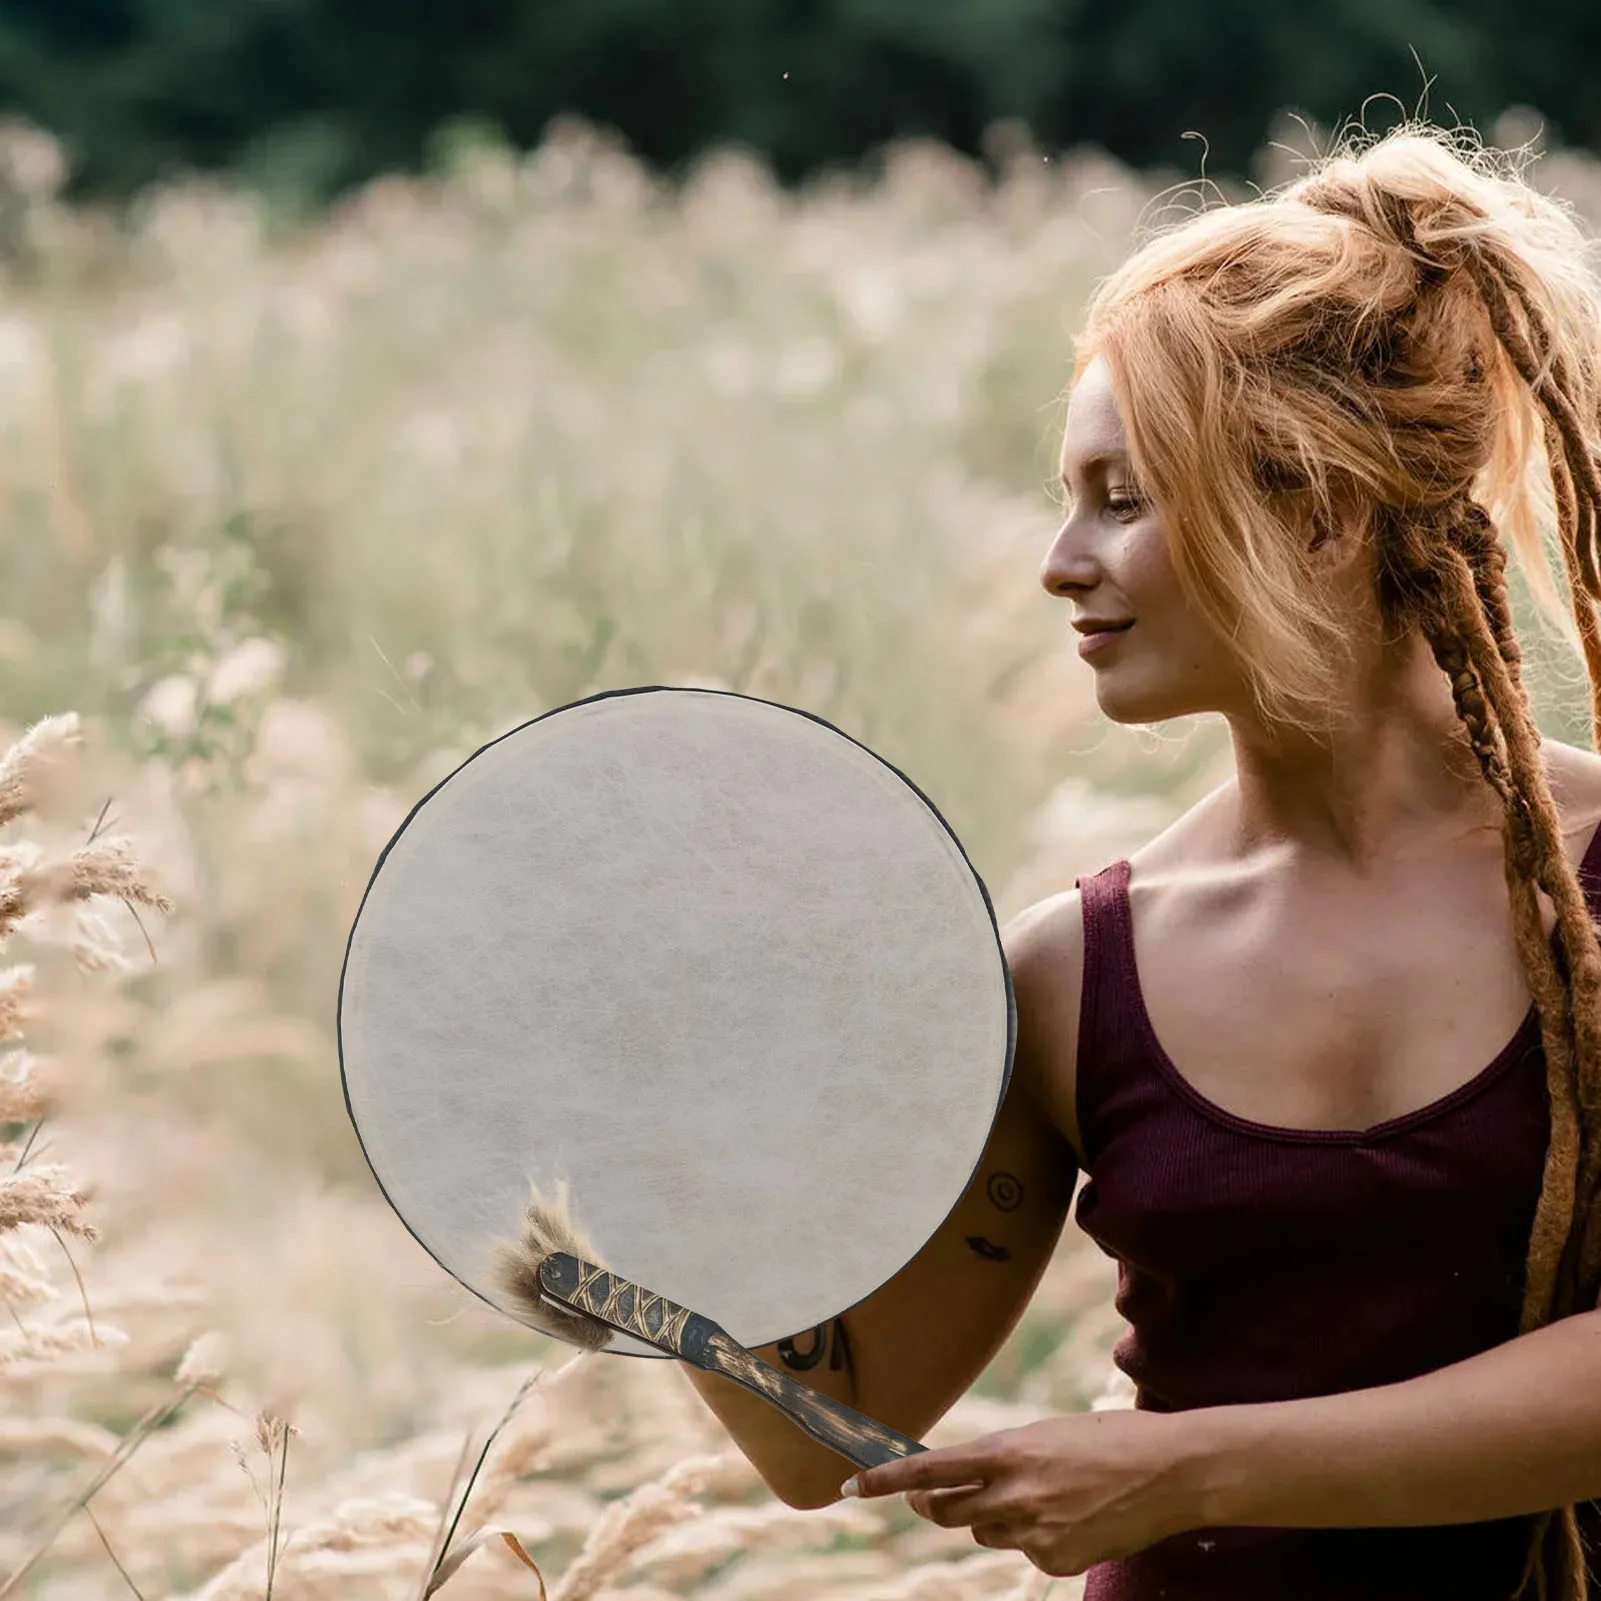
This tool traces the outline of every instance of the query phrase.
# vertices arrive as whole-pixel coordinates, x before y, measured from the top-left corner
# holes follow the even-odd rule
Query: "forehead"
[[[1096,358],[1081,375],[1071,394],[1065,421],[1060,464],[1064,471],[1091,458],[1127,455],[1126,434],[1117,408],[1109,369],[1103,358]]]

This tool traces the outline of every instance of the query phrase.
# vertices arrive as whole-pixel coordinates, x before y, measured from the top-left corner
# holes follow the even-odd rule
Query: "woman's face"
[[[1059,466],[1067,499],[1066,516],[1041,568],[1041,582],[1049,594],[1074,601],[1074,619],[1134,620],[1132,626],[1089,655],[1100,709],[1116,723],[1143,724],[1244,705],[1249,700],[1243,677],[1222,642],[1188,604],[1170,560],[1166,526],[1157,507],[1139,497],[1106,362],[1098,357],[1088,366],[1071,393]]]

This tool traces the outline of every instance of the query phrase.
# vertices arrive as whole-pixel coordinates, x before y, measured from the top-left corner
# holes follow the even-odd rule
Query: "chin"
[[[1192,715],[1210,709],[1192,693],[1186,695],[1173,688],[1164,691],[1117,685],[1115,673],[1097,678],[1096,697],[1101,711],[1110,720],[1118,724],[1143,725],[1164,722]]]

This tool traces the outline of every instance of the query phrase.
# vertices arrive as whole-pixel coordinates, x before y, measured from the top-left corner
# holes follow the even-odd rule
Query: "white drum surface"
[[[547,1194],[566,1177],[574,1218],[612,1270],[715,1320],[746,1347],[797,1335],[849,1309],[895,1274],[940,1226],[973,1176],[1003,1092],[1012,1050],[1012,1001],[991,905],[954,836],[907,779],[836,729],[792,708],[719,691],[649,689],[586,700],[525,725],[478,752],[417,807],[382,856],[351,935],[340,993],[340,1051],[348,1106],[379,1185],[420,1244],[478,1296],[512,1315],[490,1274],[492,1242],[516,1237],[532,1180]],[[645,1343],[617,1334],[607,1350],[657,1356]]]

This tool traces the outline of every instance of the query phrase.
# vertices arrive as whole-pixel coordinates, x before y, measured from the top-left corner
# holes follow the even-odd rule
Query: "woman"
[[[1087,1573],[1088,1601],[1272,1601],[1319,1596],[1444,1601],[1601,1597],[1601,888],[1601,757],[1539,737],[1524,693],[1504,580],[1504,533],[1556,610],[1533,517],[1537,474],[1548,476],[1601,737],[1596,538],[1601,511],[1601,293],[1567,215],[1490,158],[1423,129],[1339,155],[1273,198],[1209,211],[1144,246],[1095,296],[1079,353],[1060,462],[1069,510],[1041,574],[1049,592],[1071,602],[1106,716],[1140,725],[1211,710],[1229,721],[1237,774],[1144,848],[1015,918],[1004,934],[1020,1015],[1016,1071],[977,1178],[945,1226],[903,1273],[829,1327],[761,1354],[886,1423],[920,1437],[970,1385],[1015,1326],[1055,1247],[1081,1169],[1077,1222],[1120,1263],[1119,1307],[1132,1326],[1116,1357],[1138,1386],[1135,1411],[1069,1415],[862,1473],[844,1493],[906,1493],[918,1512],[1057,1574]],[[843,1463],[742,1390],[690,1374],[775,1492],[797,1507],[834,1499]]]

